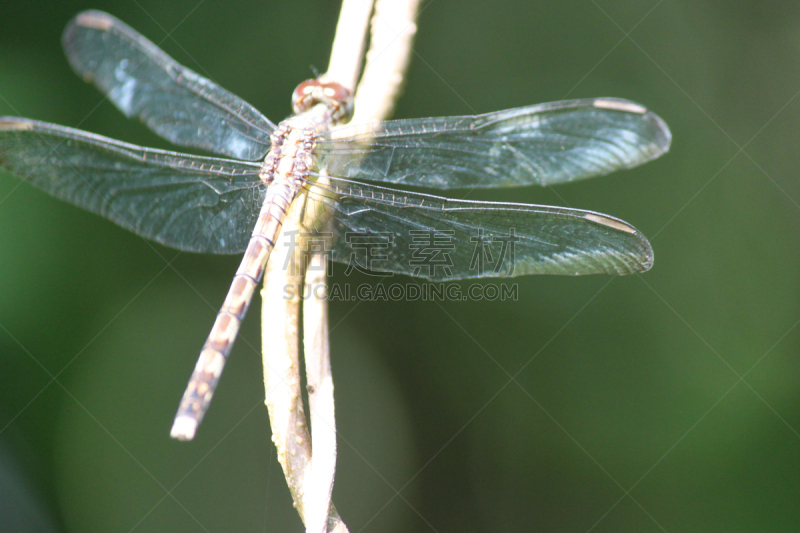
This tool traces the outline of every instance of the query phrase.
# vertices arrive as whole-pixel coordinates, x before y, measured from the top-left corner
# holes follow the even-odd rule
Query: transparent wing
[[[225,156],[247,160],[263,159],[270,146],[269,136],[276,127],[251,105],[207,79],[180,65],[147,39],[111,15],[98,11],[85,11],[76,16],[66,27],[62,40],[67,57],[74,70],[88,82],[92,82],[128,117],[137,117],[159,135],[178,145],[202,149]]]
[[[5,168],[52,195],[103,216],[136,233],[165,245],[186,251],[224,254],[241,252],[245,249],[259,212],[265,189],[258,177],[259,165],[144,148],[65,127],[20,118],[0,118],[0,168]]]
[[[639,165],[664,154],[670,146],[671,134],[663,120],[639,104],[621,99],[603,98],[556,102],[474,116],[414,119],[340,127],[320,136],[316,149],[319,167],[334,176],[444,189],[457,188],[523,186],[532,184],[548,185],[588,178]]]
[[[600,273],[627,274],[646,271],[653,265],[653,254],[649,243],[639,231],[621,220],[590,211],[525,204],[465,201],[390,189],[333,177],[322,177],[315,183],[307,184],[305,191],[313,209],[320,214],[322,234],[330,237],[329,248],[333,259],[359,268],[410,275],[437,281],[489,277],[507,277],[531,274],[579,275]]]

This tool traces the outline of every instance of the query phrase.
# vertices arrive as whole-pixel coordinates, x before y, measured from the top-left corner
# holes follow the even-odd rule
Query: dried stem
[[[367,53],[364,71],[355,96],[355,110],[354,123],[384,120],[390,116],[404,83],[406,71],[410,61],[413,41],[417,31],[416,18],[420,0],[377,0],[371,24],[370,48]]]
[[[312,255],[305,279],[305,301],[303,307],[303,336],[310,418],[314,451],[312,457],[310,473],[306,479],[306,524],[308,530],[319,531],[327,518],[334,478],[336,461],[336,433],[334,399],[334,389],[329,355],[328,317],[326,282],[327,258],[325,254]]]
[[[302,517],[304,516],[303,497],[304,476],[311,457],[311,442],[303,406],[299,365],[299,316],[303,278],[301,268],[303,259],[295,251],[295,242],[287,241],[286,234],[298,230],[295,216],[286,216],[281,236],[276,243],[267,266],[261,293],[263,301],[262,316],[262,353],[266,398],[274,444],[296,508]]]
[[[309,532],[347,532],[346,527],[330,501],[336,462],[336,433],[332,375],[329,354],[327,295],[325,291],[326,255],[307,253],[310,242],[303,240],[309,231],[298,223],[305,208],[301,202],[295,202],[284,223],[282,232],[267,266],[262,294],[262,338],[265,388],[274,442],[296,507]],[[413,37],[416,32],[415,16],[419,0],[378,0],[371,23],[371,41],[363,78],[356,93],[356,121],[383,120],[390,114],[400,90],[409,59]],[[329,68],[324,77],[354,89],[361,68],[367,27],[373,0],[344,0],[338,25]],[[299,364],[299,313],[302,300],[305,358],[311,420],[310,436],[303,406]],[[303,302],[303,282],[308,287]]]
[[[332,49],[328,70],[325,76],[345,86],[352,92],[355,88],[359,78],[365,50],[368,24],[373,5],[373,0],[344,0],[342,6]]]

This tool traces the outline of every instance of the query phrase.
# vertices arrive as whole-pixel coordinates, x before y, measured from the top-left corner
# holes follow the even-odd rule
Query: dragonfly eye
[[[292,99],[292,105],[295,113],[300,113],[308,110],[318,104],[325,104],[331,111],[331,118],[338,123],[349,120],[353,113],[353,97],[349,90],[337,82],[324,82],[317,79],[303,81],[295,90]]]

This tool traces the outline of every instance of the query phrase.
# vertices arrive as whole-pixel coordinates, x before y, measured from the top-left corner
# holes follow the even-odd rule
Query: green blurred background
[[[340,440],[335,503],[352,531],[484,531],[623,532],[798,531],[800,525],[800,256],[800,3],[772,1],[433,1],[421,13],[413,60],[396,118],[478,113],[567,98],[614,96],[640,101],[666,119],[675,137],[670,154],[640,168],[552,190],[531,188],[486,192],[484,199],[565,205],[608,213],[636,225],[652,242],[656,258],[652,272],[631,277],[520,277],[518,302],[336,302],[331,305],[332,350]],[[170,270],[164,264],[177,253],[148,243],[104,220],[52,198],[6,174],[0,174],[0,528],[4,531],[128,532],[133,531],[301,531],[270,440],[258,349],[260,302],[255,302],[208,415],[194,443],[175,443],[168,434],[175,408],[240,258],[179,254]],[[141,125],[126,119],[72,73],[60,49],[61,29],[74,14],[89,7],[109,11],[156,42],[175,58],[249,101],[275,122],[287,116],[292,88],[327,64],[339,3],[193,0],[39,1],[4,1],[0,37],[0,115],[18,115],[59,123],[146,145],[170,147]],[[347,278],[338,266],[333,281],[356,283],[368,278]]]

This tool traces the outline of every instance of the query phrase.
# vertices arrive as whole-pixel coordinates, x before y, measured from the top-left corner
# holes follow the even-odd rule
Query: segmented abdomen
[[[269,187],[257,222],[241,263],[212,329],[202,350],[196,366],[181,401],[171,433],[175,439],[191,440],[210,402],[227,358],[230,353],[237,334],[251,302],[256,287],[262,278],[269,255],[273,248],[295,193],[290,184],[273,182]]]

